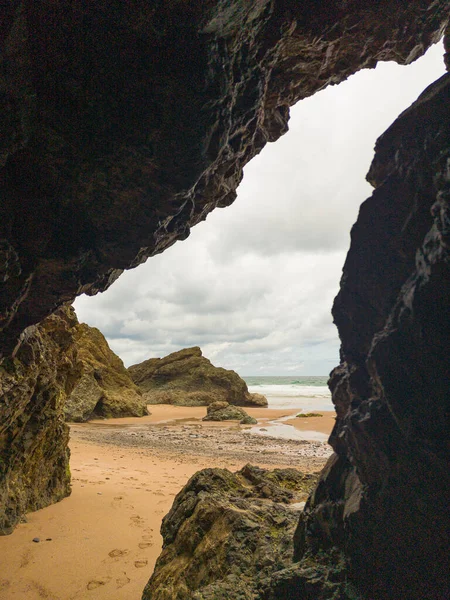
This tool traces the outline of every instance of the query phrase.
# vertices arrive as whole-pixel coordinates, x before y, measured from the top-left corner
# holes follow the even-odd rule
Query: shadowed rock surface
[[[296,546],[296,554],[310,556],[337,547],[347,556],[355,585],[369,598],[445,600],[450,592],[448,546],[450,485],[449,474],[448,417],[450,381],[450,252],[450,75],[445,75],[429,87],[409,109],[404,112],[377,142],[375,157],[367,177],[377,189],[361,207],[358,220],[352,230],[352,239],[333,313],[342,341],[342,364],[331,373],[330,385],[338,417],[329,441],[337,453],[308,503],[305,529]]]
[[[200,347],[192,347],[175,352],[163,358],[149,359],[139,364],[129,367],[128,371],[132,379],[141,389],[148,404],[172,404],[188,406],[201,406],[208,405],[214,402],[224,402],[235,405],[244,406],[267,406],[267,399],[259,394],[250,394],[244,380],[234,371],[214,366],[202,353]]]
[[[74,340],[74,331],[78,323],[72,307],[63,307],[38,326],[28,331],[16,356],[1,362],[0,369],[0,534],[9,534],[24,514],[60,500],[70,494],[69,450],[68,446],[69,430],[64,421],[64,403],[81,374],[82,365],[77,358],[77,350]]]
[[[300,509],[292,504],[304,500],[317,479],[317,475],[306,475],[294,469],[276,469],[270,472],[247,464],[240,472],[232,473],[225,469],[206,469],[195,474],[176,497],[171,510],[162,522],[163,550],[156,564],[154,573],[143,594],[143,600],[179,600],[196,599],[201,600],[250,599],[254,598],[259,581],[292,560],[293,550],[293,537]]]
[[[82,323],[75,326],[74,339],[78,353],[78,358],[82,365],[82,375],[80,379],[65,404],[65,416],[67,421],[85,421],[91,418],[141,416],[148,414],[146,403],[139,388],[132,381],[122,361],[110,348],[102,333],[97,329]]]
[[[290,105],[331,84],[336,84],[361,68],[372,67],[380,60],[409,64],[441,37],[448,15],[448,0],[400,2],[355,0],[351,2],[264,0],[249,2],[243,0],[142,2],[91,2],[12,0],[0,8],[1,102],[0,180],[2,199],[0,206],[0,278],[3,286],[0,303],[0,353],[11,353],[21,332],[82,292],[92,294],[105,289],[126,269],[133,267],[188,236],[191,228],[215,208],[233,203],[244,165],[266,145],[286,132]]]

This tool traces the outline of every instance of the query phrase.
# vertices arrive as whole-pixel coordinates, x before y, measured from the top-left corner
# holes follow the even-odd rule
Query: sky
[[[331,315],[332,302],[338,291],[342,269],[349,246],[351,226],[356,220],[360,204],[372,193],[372,187],[364,180],[372,159],[375,140],[418,96],[428,85],[444,73],[442,44],[430,48],[426,56],[407,67],[382,62],[373,70],[362,70],[338,86],[332,86],[292,107],[288,134],[268,146],[246,166],[236,202],[228,208],[215,210],[205,221],[192,229],[191,236],[135,269],[125,272],[110,289],[93,297],[82,296],[74,302],[79,320],[99,328],[126,366],[154,357],[161,357],[182,348],[198,345],[214,365],[236,370],[241,375],[327,375],[339,362],[339,340]]]

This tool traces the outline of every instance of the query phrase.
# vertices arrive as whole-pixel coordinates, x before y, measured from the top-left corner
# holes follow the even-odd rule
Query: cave
[[[449,65],[449,2],[420,0],[409,2],[291,2],[285,0],[104,3],[14,0],[1,9],[1,99],[0,308],[0,531],[10,534],[24,513],[57,501],[69,493],[67,429],[62,417],[65,397],[76,383],[78,364],[71,337],[73,318],[64,306],[81,293],[95,294],[108,288],[123,273],[182,239],[214,209],[233,203],[245,163],[287,131],[290,105],[381,61],[412,62],[443,37]],[[450,83],[448,73],[431,85],[379,138],[368,177],[375,191],[363,204],[351,234],[351,244],[333,311],[341,342],[340,365],[331,373],[330,386],[338,418],[330,442],[335,452],[309,500],[295,536],[296,562],[274,576],[260,598],[335,598],[441,600],[449,596],[448,515],[449,275]],[[312,563],[322,575],[311,581],[308,569]],[[342,568],[338,576],[333,568],[338,557]]]

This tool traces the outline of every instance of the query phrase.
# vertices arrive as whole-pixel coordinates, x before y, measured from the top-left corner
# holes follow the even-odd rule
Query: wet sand
[[[27,515],[27,522],[19,525],[11,536],[0,537],[0,600],[32,600],[44,598],[55,600],[78,600],[86,598],[97,600],[139,600],[161,548],[160,525],[162,518],[170,509],[174,496],[197,470],[208,467],[224,467],[235,471],[248,462],[269,468],[291,466],[310,472],[321,469],[330,451],[326,444],[318,442],[283,440],[248,434],[248,428],[234,422],[222,423],[200,422],[206,408],[151,406],[152,415],[139,419],[120,419],[71,425],[71,446],[72,495],[59,503]],[[272,421],[295,414],[295,410],[247,409],[258,421],[258,427],[270,430]],[[294,428],[307,430],[316,429],[329,434],[333,424],[333,413],[324,413],[324,417],[311,419],[292,419]]]

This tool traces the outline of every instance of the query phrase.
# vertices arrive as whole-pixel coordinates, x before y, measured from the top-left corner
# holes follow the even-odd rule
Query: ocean
[[[331,394],[327,386],[328,376],[295,376],[243,376],[251,393],[260,393],[267,397],[269,408],[290,409],[301,409],[306,412],[321,410],[335,410],[331,400]]]

